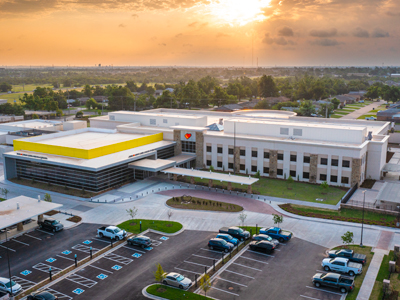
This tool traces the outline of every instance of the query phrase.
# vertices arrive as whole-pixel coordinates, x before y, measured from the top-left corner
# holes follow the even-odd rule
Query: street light
[[[361,193],[363,193],[363,206],[362,221],[361,237],[360,247],[361,246],[363,246],[363,230],[364,220],[364,216],[365,200],[365,196],[366,190],[365,190]]]

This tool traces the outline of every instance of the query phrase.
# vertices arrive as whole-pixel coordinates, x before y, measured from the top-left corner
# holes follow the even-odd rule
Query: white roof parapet
[[[252,178],[251,176],[247,177],[242,176],[211,172],[205,171],[195,170],[180,168],[169,168],[162,171],[165,173],[174,174],[184,176],[189,176],[201,178],[214,180],[227,182],[236,183],[244,185],[251,185],[258,181],[258,178]]]

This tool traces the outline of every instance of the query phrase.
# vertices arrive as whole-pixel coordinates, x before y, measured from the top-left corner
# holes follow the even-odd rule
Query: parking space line
[[[109,244],[112,242],[110,241],[111,242],[103,240],[96,238],[92,238],[95,240],[103,242]]]
[[[29,289],[34,286],[36,285],[36,283],[23,278],[21,278],[17,276],[12,276],[11,279],[21,285],[22,289],[25,290]]]
[[[227,272],[239,275],[245,277],[253,279],[255,279],[255,278],[250,276],[235,272],[225,269],[223,272]]]
[[[93,287],[97,282],[87,278],[79,275],[75,273],[67,277],[66,279],[73,282],[77,283],[86,287],[89,288]]]
[[[263,254],[265,253],[261,253],[254,251],[250,250],[246,250],[249,252],[261,255],[269,257],[275,257],[273,255]]]
[[[245,287],[249,287],[243,284],[238,283],[228,280],[224,279],[219,276],[217,278],[216,276],[213,280],[213,281],[218,278],[219,279],[230,283]]]
[[[183,262],[190,263],[196,265],[202,266],[205,267],[212,267],[207,265],[191,262],[189,261],[184,260],[186,261]]]
[[[207,259],[213,260],[216,258],[211,258],[199,255],[193,254],[191,255],[194,256]]]
[[[247,266],[237,263],[233,262],[232,264],[238,265],[244,267],[255,270],[259,271],[263,271],[262,270]]]
[[[46,232],[42,230],[38,229],[35,229],[38,231],[46,234],[53,235],[55,234],[47,232]]]
[[[307,286],[305,287],[316,290],[325,292],[337,295],[342,295],[340,296],[344,295],[341,293],[333,292],[318,288]]]
[[[57,254],[56,256],[60,257],[67,260],[74,261],[76,260],[63,256]]]
[[[90,249],[91,247],[89,246],[79,244],[77,245],[76,245],[70,248],[72,248],[72,249],[86,253],[90,253]],[[92,247],[92,248],[93,253],[98,251],[101,249],[95,248]]]
[[[241,295],[234,293],[226,291],[225,290],[214,287],[211,287],[211,289],[213,289],[221,291],[229,294],[234,295],[238,297]]]
[[[216,251],[202,248],[199,249],[211,252],[216,253],[221,255],[221,252]]]
[[[102,272],[107,272],[113,274],[113,272],[106,270],[103,269],[92,265],[93,264],[91,264],[87,266],[98,269],[104,271]]]
[[[124,265],[126,265],[132,262],[133,260],[129,258],[112,253],[110,253],[103,257],[104,258],[105,258],[115,262],[120,263]]]
[[[302,295],[299,296],[305,298],[306,298],[314,300],[321,300],[321,299],[310,297]]]
[[[182,271],[191,273],[200,275],[202,274],[197,272],[191,271],[190,271],[183,269],[175,267],[174,268],[181,271]]]
[[[32,267],[32,268],[43,272],[48,273],[50,268],[51,268],[53,275],[55,275],[61,272],[62,270],[62,269],[52,266],[43,263],[39,263]]]
[[[0,247],[7,249],[11,251],[16,252],[16,250],[12,249],[11,248],[0,245]]]
[[[123,246],[121,247],[127,248],[131,250],[133,250],[137,252],[146,253],[146,251],[138,250],[135,248],[127,246]]]
[[[22,244],[23,244],[27,246],[29,246],[29,244],[19,241],[14,238],[14,239],[11,240]]]
[[[28,234],[24,234],[24,235],[38,240],[42,240],[42,239],[32,236]]]
[[[47,291],[53,294],[59,298],[56,299],[63,299],[72,300],[73,298],[69,296],[57,291],[50,288],[47,288],[43,291]]]
[[[239,258],[242,258],[254,261],[265,264],[269,264],[266,262],[265,262],[254,259],[242,256],[239,256]]]

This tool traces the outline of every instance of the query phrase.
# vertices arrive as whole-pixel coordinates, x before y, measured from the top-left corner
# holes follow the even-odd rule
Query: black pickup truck
[[[312,281],[315,287],[320,288],[318,287],[325,286],[339,289],[342,293],[351,292],[354,288],[354,280],[350,278],[341,276],[340,274],[332,273],[322,274],[324,273],[318,273],[313,276]]]
[[[367,258],[366,255],[356,253],[355,254],[353,250],[347,249],[341,249],[339,250],[333,250],[329,251],[328,255],[330,258],[334,258],[338,257],[345,258],[349,259],[349,261],[363,264],[363,265],[367,262]]]
[[[219,230],[219,233],[224,233],[228,234],[241,241],[243,241],[250,238],[250,233],[238,227],[224,227]]]
[[[53,232],[55,232],[63,230],[64,226],[59,221],[52,218],[45,218],[45,219],[38,221],[39,228],[49,230]]]

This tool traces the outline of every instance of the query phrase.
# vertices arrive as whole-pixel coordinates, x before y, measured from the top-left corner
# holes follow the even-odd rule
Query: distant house
[[[8,100],[6,99],[0,99],[0,105],[2,105],[8,103]]]
[[[91,97],[85,97],[77,98],[76,100],[80,102],[81,105],[83,105],[91,98],[92,98],[97,101],[95,102],[101,103],[108,102],[108,97],[106,96],[95,96]]]
[[[237,104],[226,104],[228,105],[224,105],[215,109],[215,111],[224,112],[231,112],[241,110],[244,108],[241,105]]]
[[[268,97],[264,99],[271,105],[273,105],[283,102],[289,102],[290,100],[289,98],[282,96],[278,97]]]
[[[254,109],[254,108],[260,100],[258,99],[252,99],[254,100],[250,101],[239,103],[240,107],[241,105],[243,109]]]
[[[175,90],[172,88],[167,88],[163,91],[170,91],[168,92],[173,93]]]
[[[382,121],[399,122],[400,120],[400,107],[398,106],[394,106],[386,110],[377,112],[377,119],[378,121]]]
[[[164,90],[156,90],[154,93],[154,97],[156,97],[156,98],[162,95],[163,91]]]
[[[333,96],[327,99],[332,100],[334,98],[338,99],[340,102],[340,106],[343,107],[348,104],[351,104],[356,102],[357,101],[357,97],[351,96],[353,95],[339,95]]]

